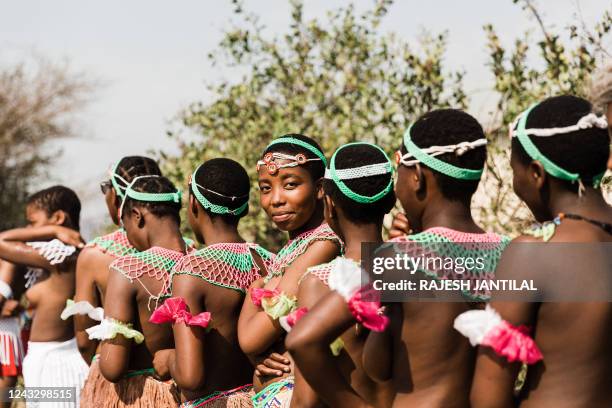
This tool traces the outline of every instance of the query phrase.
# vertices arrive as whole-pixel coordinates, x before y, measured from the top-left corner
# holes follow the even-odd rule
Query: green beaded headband
[[[263,159],[257,162],[257,170],[258,172],[261,166],[266,166],[270,174],[275,174],[279,169],[287,167],[293,167],[304,164],[309,161],[314,161],[321,160],[325,168],[327,165],[327,161],[324,155],[320,150],[306,142],[290,136],[287,136],[276,139],[269,143],[266,150],[275,145],[280,143],[293,144],[304,148],[313,153],[318,158],[311,159],[307,159],[305,155],[301,153],[295,155],[291,155],[275,152],[269,152],[264,155]],[[274,161],[277,159],[287,161],[286,163],[278,164]]]
[[[554,177],[564,180],[574,182],[578,181],[581,185],[580,194],[584,188],[581,183],[581,179],[579,174],[568,171],[559,166],[543,154],[535,145],[528,135],[530,134],[541,137],[546,137],[573,132],[578,130],[595,127],[604,129],[608,127],[604,117],[599,118],[595,115],[590,113],[581,118],[577,124],[560,128],[536,129],[526,129],[527,118],[529,114],[539,103],[535,103],[519,116],[516,130],[514,130],[514,124],[511,125],[510,131],[512,136],[517,138],[523,148],[532,160],[540,162],[547,173]],[[605,172],[593,177],[593,186],[597,188]]]
[[[372,196],[367,196],[359,194],[350,189],[342,180],[353,179],[378,175],[388,174],[393,172],[393,167],[391,162],[385,152],[378,146],[374,144],[363,142],[356,142],[346,144],[338,148],[330,160],[330,166],[325,173],[325,178],[333,180],[343,194],[354,201],[365,204],[374,203],[389,193],[393,186],[393,177],[391,177],[387,186],[380,192]],[[386,162],[373,164],[354,168],[342,169],[336,169],[335,164],[335,160],[338,153],[345,147],[354,145],[364,145],[373,147],[377,149],[384,155]]]
[[[117,174],[117,169],[121,161],[122,160],[118,160],[109,172],[110,180],[112,185],[115,190],[116,194],[122,199],[124,198],[124,190],[127,188],[120,186],[116,179],[120,179],[127,187],[130,183],[122,177]]]
[[[317,156],[323,163],[326,168],[327,164],[327,161],[322,151],[321,151],[314,146],[308,143],[293,137],[281,137],[270,142],[266,149],[274,145],[282,143],[293,144],[304,148],[308,150]]]
[[[119,211],[119,219],[121,219],[123,208],[128,197],[138,201],[149,202],[170,202],[181,203],[181,194],[182,196],[180,189],[174,192],[160,193],[155,193],[139,192],[132,189],[132,187],[137,180],[145,178],[156,177],[161,177],[157,175],[145,175],[141,176],[135,177],[130,184],[126,187],[125,192]]]
[[[190,183],[191,187],[191,190],[198,201],[203,207],[216,214],[224,214],[239,215],[247,209],[249,200],[249,194],[240,197],[224,195],[203,187],[196,183],[196,175],[201,166],[200,164],[192,174]],[[232,201],[241,198],[246,197],[246,201],[242,205],[237,208],[233,209],[228,208],[228,207],[212,203],[200,192],[198,188],[205,190],[217,195],[231,199]]]
[[[412,126],[411,124],[403,135],[403,143],[409,153],[401,156],[401,152],[396,152],[396,163],[411,166],[419,162],[450,177],[463,180],[477,180],[481,178],[484,169],[467,169],[452,165],[434,157],[434,156],[446,153],[455,153],[460,156],[467,151],[481,146],[485,146],[487,142],[485,138],[469,142],[462,142],[456,145],[440,146],[432,146],[422,149],[415,144],[411,139],[410,133]],[[408,160],[414,158],[413,160]]]

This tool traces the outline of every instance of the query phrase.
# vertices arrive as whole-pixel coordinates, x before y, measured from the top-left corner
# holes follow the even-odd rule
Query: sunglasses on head
[[[112,188],[112,184],[110,180],[107,180],[100,183],[100,187],[101,191],[104,195]]]

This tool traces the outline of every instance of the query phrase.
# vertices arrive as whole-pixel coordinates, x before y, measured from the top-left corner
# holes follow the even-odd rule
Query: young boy
[[[155,354],[156,370],[161,373],[168,369],[182,392],[182,407],[251,407],[253,368],[238,344],[238,319],[246,291],[255,280],[264,277],[274,255],[258,245],[245,242],[238,232],[239,220],[248,214],[250,180],[244,168],[238,163],[230,159],[218,158],[205,162],[196,169],[191,177],[188,215],[190,224],[199,242],[207,246],[184,257],[174,268],[172,274],[172,296],[152,316],[151,320],[157,323],[172,322],[175,341],[175,350],[163,350]]]
[[[64,321],[59,316],[68,299],[73,296],[75,285],[75,260],[73,254],[76,247],[82,247],[79,229],[80,202],[74,191],[62,186],[54,186],[36,193],[27,200],[26,215],[30,228],[18,228],[0,233],[0,258],[15,263],[37,268],[42,268],[50,272],[48,278],[35,284],[27,290],[28,311],[33,317],[27,354],[23,362],[23,373],[25,385],[29,387],[42,387],[59,386],[76,388],[77,398],[87,373],[87,366],[78,353],[71,320]],[[59,407],[75,406],[73,402],[60,402],[53,405]],[[31,241],[46,241],[56,239],[73,246],[69,248],[58,241],[32,243]]]
[[[499,279],[532,279],[541,296],[561,291],[561,297],[576,280],[576,273],[580,273],[580,282],[590,282],[587,293],[583,293],[579,302],[563,302],[562,297],[539,303],[541,299],[526,297],[524,301],[496,301],[498,293],[493,294],[491,305],[484,311],[466,313],[457,319],[455,327],[475,344],[480,344],[471,399],[473,407],[515,407],[514,385],[521,363],[530,365],[519,403],[520,407],[612,407],[612,353],[609,346],[612,329],[612,303],[603,301],[611,297],[610,256],[609,246],[612,241],[612,208],[606,204],[596,187],[606,167],[609,154],[609,139],[606,120],[591,113],[591,106],[586,100],[572,96],[560,96],[547,99],[531,107],[519,117],[516,126],[511,126],[513,183],[516,194],[528,205],[538,222],[552,220],[515,239],[503,256],[496,274]],[[602,289],[607,297],[589,298],[589,293],[601,293]],[[552,258],[546,255],[556,246],[560,248]],[[594,249],[585,255],[584,247]]]

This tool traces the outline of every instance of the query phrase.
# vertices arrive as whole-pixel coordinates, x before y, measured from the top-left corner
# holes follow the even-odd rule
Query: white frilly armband
[[[89,302],[85,301],[74,302],[72,299],[68,299],[65,307],[60,316],[63,321],[74,315],[85,315],[89,316],[93,320],[102,321],[104,317],[104,312],[103,308],[99,307],[93,307]]]
[[[27,242],[28,245],[37,250],[39,254],[49,261],[51,265],[62,264],[65,260],[65,259],[72,255],[76,252],[76,248],[73,246],[64,244],[63,242],[58,239],[54,239],[50,241],[45,241]]]
[[[463,335],[468,338],[472,346],[476,346],[481,344],[486,334],[490,332],[494,327],[500,324],[502,320],[499,314],[494,309],[487,305],[485,310],[473,310],[467,311],[457,316],[454,322],[454,328]]]
[[[351,260],[342,258],[339,258],[334,261],[329,275],[328,282],[330,289],[334,290],[344,297],[348,301],[360,288],[368,283],[368,276],[361,268],[359,264]]]
[[[470,310],[459,315],[454,322],[454,328],[469,339],[470,343],[474,346],[478,345],[482,347],[490,347],[498,356],[503,357],[509,362],[514,362],[519,361],[525,364],[534,364],[543,359],[543,356],[533,338],[530,337],[528,327],[524,326],[517,327],[502,319],[500,315],[488,304],[485,310]]]
[[[9,284],[1,280],[0,281],[0,295],[1,295],[6,299],[11,299],[13,294],[12,289]]]

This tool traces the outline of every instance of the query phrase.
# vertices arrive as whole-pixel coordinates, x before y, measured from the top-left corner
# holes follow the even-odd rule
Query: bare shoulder
[[[298,293],[298,300],[299,306],[302,306],[310,308],[314,306],[322,298],[331,291],[327,285],[316,276],[308,273],[301,281],[299,284]]]
[[[304,267],[309,267],[329,262],[330,261],[340,254],[340,247],[336,242],[327,240],[319,240],[311,243],[306,250],[295,259],[291,266],[298,264]]]
[[[105,253],[94,247],[85,247],[80,253],[77,259],[77,275],[81,276],[85,274],[92,274],[96,275],[100,272],[107,273],[110,265],[115,258]]]
[[[172,295],[175,296],[190,297],[198,293],[203,293],[207,288],[207,283],[200,277],[188,274],[173,274],[171,278],[172,280]]]

